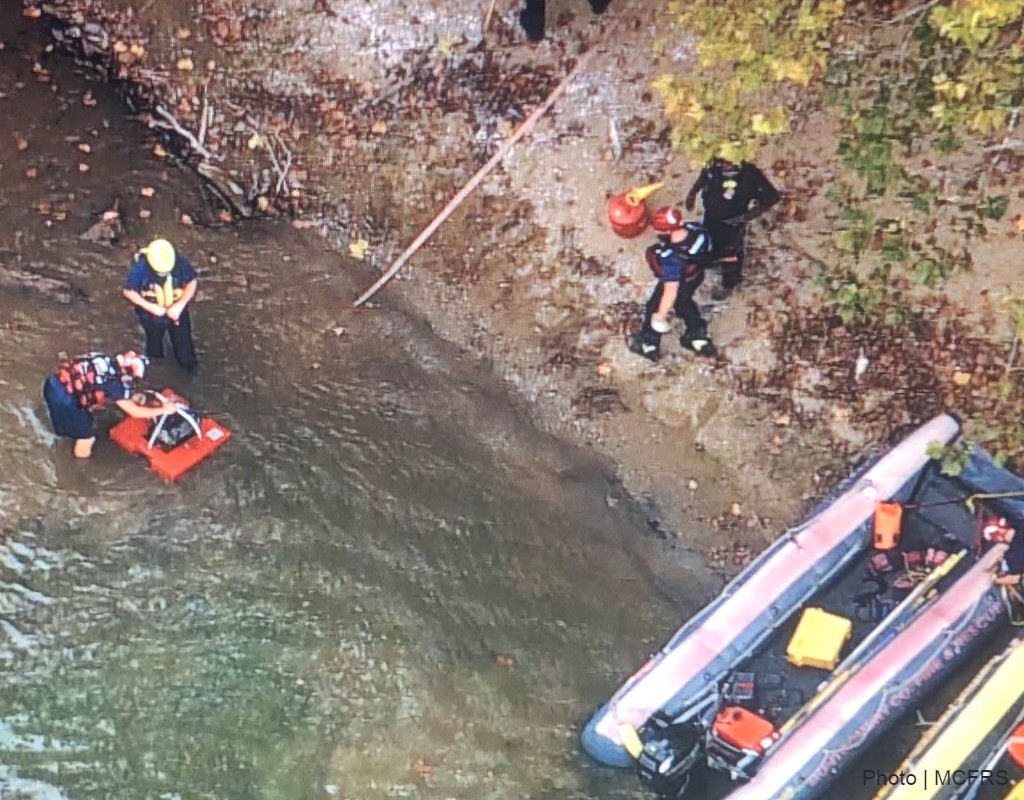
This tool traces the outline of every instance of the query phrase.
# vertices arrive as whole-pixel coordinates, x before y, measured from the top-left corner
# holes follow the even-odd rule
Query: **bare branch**
[[[154,109],[156,113],[165,119],[166,124],[152,118],[149,122],[149,127],[159,127],[172,130],[187,140],[194,150],[208,160],[212,160],[213,156],[197,138],[189,131],[182,126],[174,116],[161,106],[157,105]]]

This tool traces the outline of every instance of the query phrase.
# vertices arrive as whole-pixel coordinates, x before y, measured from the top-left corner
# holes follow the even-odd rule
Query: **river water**
[[[89,299],[65,305],[47,291],[0,293],[0,797],[140,798],[630,798],[643,796],[631,777],[590,767],[577,745],[578,725],[716,586],[685,554],[659,541],[600,461],[540,434],[483,367],[435,337],[408,309],[346,310],[368,276],[342,267],[337,256],[283,223],[182,226],[181,213],[208,220],[196,182],[160,158],[112,91],[45,52],[42,31],[5,0],[0,27],[0,267],[30,269],[76,285]],[[153,386],[172,386],[234,431],[232,442],[178,483],[169,486],[102,436],[90,464],[79,463],[50,435],[39,387],[59,353],[139,346],[139,333],[118,289],[132,251],[154,235],[168,235],[202,270],[194,317],[202,370],[188,379],[169,361],[152,367]],[[117,197],[125,227],[120,243],[108,248],[78,238]]]

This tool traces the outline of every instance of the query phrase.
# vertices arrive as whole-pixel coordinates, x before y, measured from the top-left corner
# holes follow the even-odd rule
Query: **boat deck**
[[[975,562],[976,519],[962,501],[971,494],[971,489],[955,479],[939,475],[934,469],[928,469],[904,506],[899,547],[889,552],[893,570],[883,575],[869,569],[869,561],[880,552],[870,547],[855,559],[841,577],[813,598],[808,604],[853,621],[852,637],[842,651],[842,658],[850,653],[884,622],[884,618],[872,619],[869,596],[873,596],[890,611],[911,592],[914,584],[899,582],[908,577],[905,557],[915,553],[923,555],[932,549],[952,554],[966,549],[964,557],[945,581],[945,586]],[[784,624],[759,653],[742,664],[736,672],[754,674],[754,699],[727,703],[744,706],[760,714],[779,727],[809,700],[830,674],[828,670],[808,666],[798,667],[787,660],[786,649],[800,620],[796,617]],[[914,571],[919,575],[926,568],[923,561]],[[914,509],[916,503],[925,507]]]

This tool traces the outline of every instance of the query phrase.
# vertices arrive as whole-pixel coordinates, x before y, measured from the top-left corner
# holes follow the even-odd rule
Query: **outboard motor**
[[[695,770],[702,766],[703,759],[702,736],[700,728],[692,721],[677,723],[658,711],[637,731],[644,746],[637,760],[639,779],[644,786],[664,798],[682,798],[690,786]]]

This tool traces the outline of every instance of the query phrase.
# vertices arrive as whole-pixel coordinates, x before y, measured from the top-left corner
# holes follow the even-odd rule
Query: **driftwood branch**
[[[276,195],[280,195],[282,191],[288,192],[287,176],[293,161],[293,154],[287,147],[278,132],[274,130],[274,138],[285,154],[285,165],[282,167],[275,153],[273,145],[268,141],[267,149],[270,153],[278,174],[278,180],[275,192]]]
[[[174,116],[160,105],[156,105],[153,110],[167,122],[161,122],[152,118],[149,123],[149,127],[158,127],[173,130],[189,142],[194,150],[208,160],[212,160],[213,156],[197,138],[194,134],[182,126]]]
[[[212,116],[211,109],[208,102],[208,94],[206,86],[204,84],[203,97],[203,105],[200,117],[200,127],[198,135],[198,141],[200,145],[205,147],[205,145],[209,122],[212,121]]]
[[[986,147],[984,152],[997,152],[1020,149],[1024,149],[1024,140],[1016,139],[1008,139],[999,144]]]
[[[549,110],[582,70],[594,50],[590,50],[580,57],[575,66],[550,94],[547,99],[530,114],[513,134],[502,145],[489,160],[452,199],[430,224],[418,236],[383,275],[354,302],[354,307],[359,307],[391,280],[408,260],[433,234],[461,204],[505,158],[516,144],[528,133],[545,113]]]
[[[485,35],[490,25],[490,23],[496,6],[497,0],[491,0],[488,8],[485,14],[482,25],[481,33]]]
[[[901,22],[924,13],[942,1],[940,0],[928,0],[928,2],[922,4],[914,7],[892,18],[889,22],[891,24]]]

